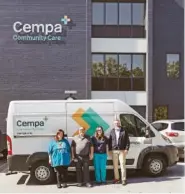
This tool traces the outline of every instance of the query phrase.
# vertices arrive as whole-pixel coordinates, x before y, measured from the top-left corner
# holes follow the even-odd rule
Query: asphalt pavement
[[[30,178],[29,174],[24,173],[20,173],[6,176],[7,168],[6,161],[0,161],[0,193],[31,193],[59,193],[63,192],[68,193],[185,193],[185,180],[184,171],[185,163],[183,162],[178,163],[177,165],[167,169],[167,171],[164,176],[156,178],[151,178],[143,176],[140,172],[135,173],[128,171],[128,185],[124,186],[120,185],[113,185],[111,180],[113,176],[112,171],[109,171],[108,174],[109,180],[107,185],[103,186],[95,186],[92,188],[80,188],[76,187],[75,178],[75,174],[70,172],[69,178],[70,180],[69,187],[65,189],[57,189],[56,184],[48,185],[36,185]],[[93,178],[93,173],[91,175]]]

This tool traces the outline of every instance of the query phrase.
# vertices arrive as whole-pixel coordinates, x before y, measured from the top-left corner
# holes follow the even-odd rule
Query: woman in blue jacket
[[[68,187],[67,186],[68,166],[70,165],[71,155],[71,150],[70,145],[67,139],[64,138],[64,131],[61,129],[59,129],[56,134],[55,139],[50,142],[48,151],[49,157],[49,162],[54,169],[55,169],[57,181],[57,187],[60,188],[61,188],[61,177],[63,174],[63,183],[62,187],[64,188]]]

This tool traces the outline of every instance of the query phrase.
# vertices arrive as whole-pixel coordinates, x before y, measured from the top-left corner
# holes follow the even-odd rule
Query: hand
[[[126,155],[128,152],[128,150],[123,150],[123,153]]]
[[[110,152],[108,153],[111,158],[112,156],[112,151],[108,151]]]
[[[50,157],[49,159],[49,163],[51,166],[52,163]]]
[[[89,157],[90,160],[94,159],[93,158],[93,154],[90,154]]]

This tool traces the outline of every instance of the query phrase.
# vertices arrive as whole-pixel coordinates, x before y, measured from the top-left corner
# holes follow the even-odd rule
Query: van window
[[[135,115],[129,114],[120,114],[120,118],[121,124],[123,128],[127,129],[128,133],[130,137],[143,137],[145,136],[146,124],[137,117]]]
[[[152,125],[157,131],[161,131],[168,128],[168,123],[152,123]]]
[[[184,131],[184,122],[176,122],[171,124],[171,129],[174,130]]]

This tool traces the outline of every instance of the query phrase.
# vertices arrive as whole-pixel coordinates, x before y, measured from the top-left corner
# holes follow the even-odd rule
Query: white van
[[[60,100],[62,101],[53,100],[49,101],[12,101],[9,106],[7,120],[7,135],[8,161],[9,171],[30,171],[33,178],[40,184],[48,184],[53,180],[54,176],[53,170],[48,163],[48,156],[47,151],[49,142],[55,136],[57,129],[63,129],[65,132],[70,142],[72,137],[77,134],[78,128],[81,126],[85,127],[88,135],[93,136],[97,126],[102,126],[108,137],[114,120],[119,118],[123,127],[128,131],[131,143],[129,152],[126,159],[127,169],[142,169],[148,174],[154,176],[160,176],[165,170],[168,167],[176,164],[178,160],[178,153],[177,148],[172,145],[140,115],[124,102],[117,100]],[[113,168],[110,157],[107,164],[107,168]],[[74,170],[74,162],[68,170]],[[93,168],[93,164],[91,160],[91,168]]]

